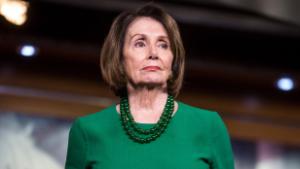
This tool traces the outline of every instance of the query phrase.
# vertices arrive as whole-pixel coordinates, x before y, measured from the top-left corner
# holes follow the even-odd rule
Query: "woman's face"
[[[166,31],[161,23],[149,17],[137,17],[128,27],[125,37],[124,48],[123,47],[124,65],[125,71],[129,79],[134,85],[145,84],[162,85],[166,86],[168,79],[172,73],[172,67],[173,55],[170,47],[170,43]]]

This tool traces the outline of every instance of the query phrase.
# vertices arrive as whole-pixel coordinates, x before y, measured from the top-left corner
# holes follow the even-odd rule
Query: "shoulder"
[[[73,125],[76,125],[81,126],[82,129],[87,130],[96,130],[100,128],[104,129],[106,126],[110,126],[113,120],[114,120],[115,111],[115,105],[112,105],[100,111],[89,114],[84,116],[78,117],[74,120]]]
[[[197,107],[190,105],[187,104],[182,102],[178,102],[180,109],[188,116],[198,117],[204,119],[202,118],[207,119],[211,119],[218,118],[219,116],[219,115],[216,111],[208,109]]]
[[[84,116],[79,117],[79,118],[81,121],[89,123],[92,122],[96,121],[99,122],[99,120],[106,120],[104,119],[108,118],[113,115],[114,112],[115,114],[115,106],[117,105],[112,105],[108,107],[104,109],[103,109],[100,111],[88,114]]]
[[[180,108],[179,108],[183,115],[184,115],[185,121],[186,121],[191,124],[198,125],[196,126],[201,125],[201,127],[210,128],[211,128],[215,125],[224,125],[221,117],[217,111],[203,108],[197,107],[183,103],[184,102],[178,102]]]

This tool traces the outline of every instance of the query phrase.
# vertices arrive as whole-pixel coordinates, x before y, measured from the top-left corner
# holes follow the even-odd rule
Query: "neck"
[[[136,122],[143,122],[154,123],[158,121],[164,109],[164,108],[168,95],[165,88],[154,88],[150,89],[146,87],[140,88],[133,88],[133,87],[129,85],[127,86],[130,109],[130,110]]]

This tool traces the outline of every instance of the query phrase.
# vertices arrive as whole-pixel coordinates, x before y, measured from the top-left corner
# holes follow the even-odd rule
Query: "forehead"
[[[134,19],[128,26],[126,35],[132,36],[136,34],[154,35],[161,36],[167,36],[166,30],[160,22],[150,17],[139,17],[135,19]]]

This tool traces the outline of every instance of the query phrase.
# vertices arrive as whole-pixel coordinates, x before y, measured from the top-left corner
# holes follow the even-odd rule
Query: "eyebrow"
[[[142,35],[140,36],[145,36],[145,34],[135,34],[131,36],[129,40],[130,42],[135,36]]]
[[[131,36],[129,40],[130,42],[134,37],[139,35],[145,37],[143,36],[147,36],[144,34],[135,34]],[[169,38],[167,36],[161,35],[157,37],[162,38],[163,38],[168,40],[169,42]]]

